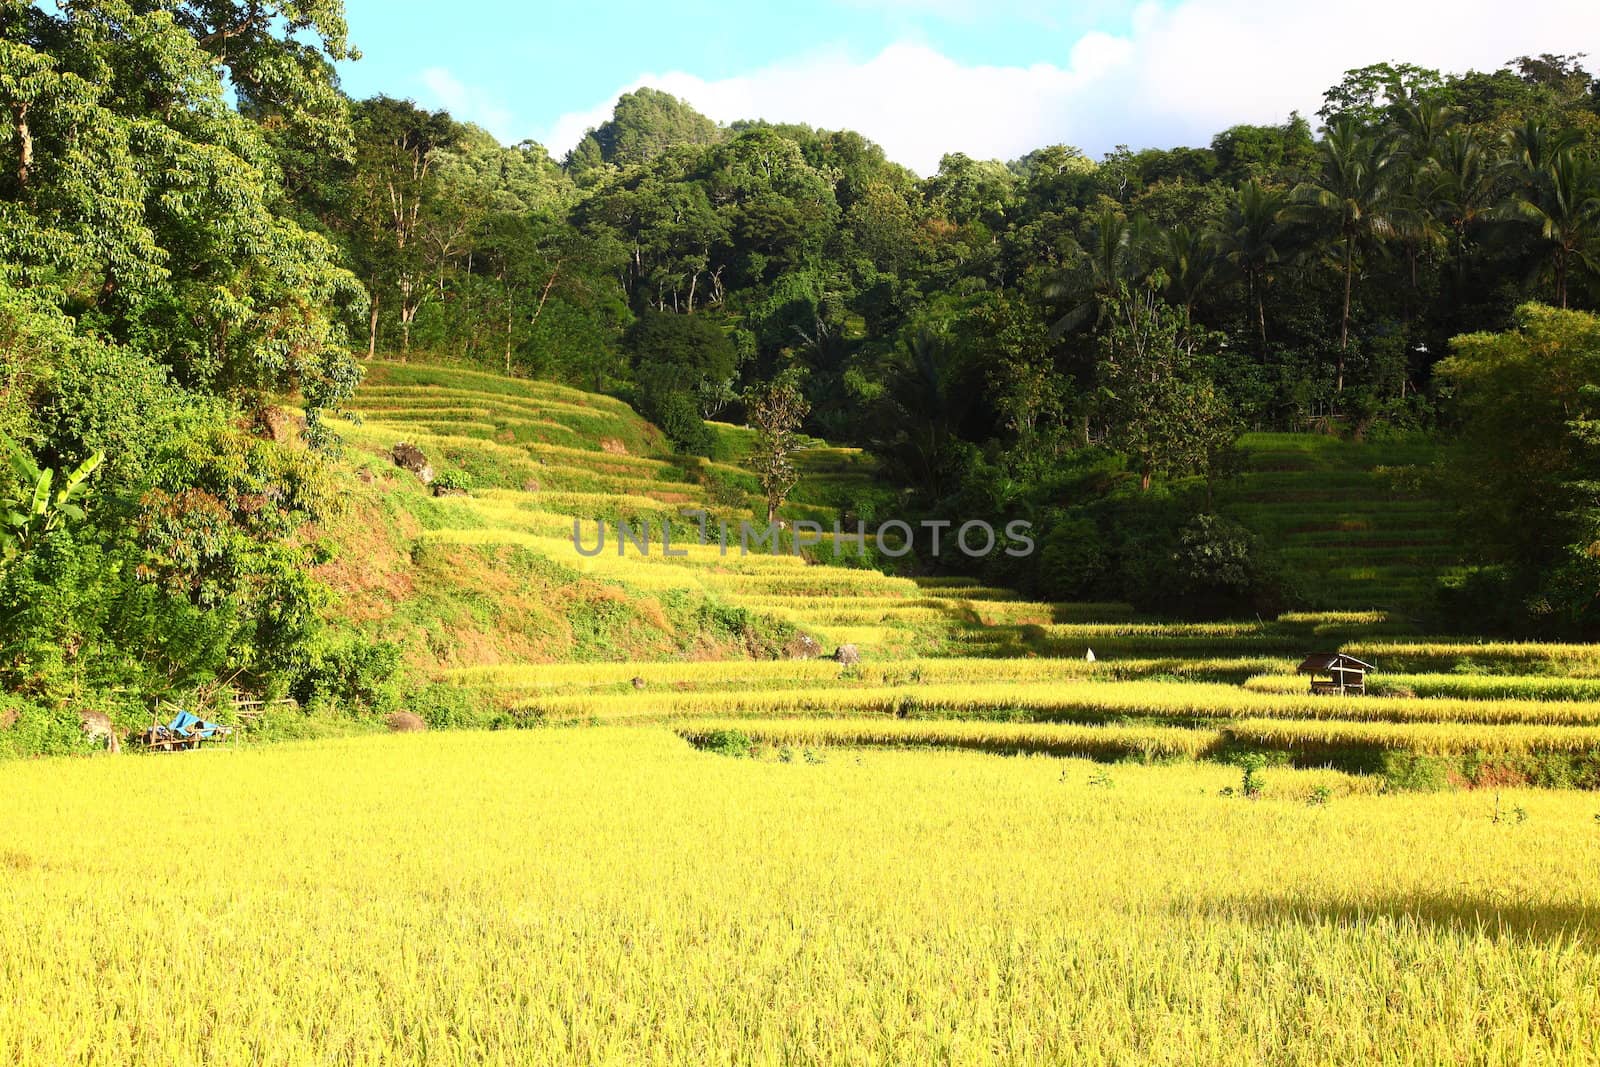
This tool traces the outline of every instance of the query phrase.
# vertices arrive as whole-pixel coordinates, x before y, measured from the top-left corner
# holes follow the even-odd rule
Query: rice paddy
[[[684,508],[735,522],[760,503],[738,461],[749,431],[717,425],[726,461],[683,461],[621,403],[570,389],[439,368],[377,364],[345,434],[365,540],[332,565],[350,615],[397,645],[466,718],[499,727],[236,748],[184,757],[0,763],[0,805],[32,816],[0,824],[0,1062],[56,1064],[997,1063],[1590,1063],[1599,1013],[1600,648],[1428,634],[1407,608],[1451,557],[1433,511],[1401,492],[1427,448],[1346,446],[1281,434],[1256,438],[1227,504],[1278,540],[1284,565],[1314,568],[1341,593],[1281,617],[1195,624],[1142,618],[1128,604],[1042,604],[968,578],[893,576],[836,561],[824,546],[739,556],[693,542]],[[788,519],[838,516],[875,484],[870,458],[814,442]],[[574,551],[572,521],[672,523],[678,555]],[[1338,649],[1377,664],[1366,696],[1316,696],[1294,668],[1305,653]],[[386,456],[403,439],[469,479],[467,494],[433,497]],[[107,834],[111,806],[119,819],[156,833]],[[827,657],[850,643],[860,662]]]
[[[0,768],[0,803],[41,817],[0,821],[0,1062],[127,1067],[188,1063],[284,1065],[613,1063],[1108,1064],[1588,1063],[1600,1009],[1599,840],[1590,794],[1510,789],[1495,808],[1483,793],[1377,796],[1349,775],[1268,769],[1253,803],[1237,796],[1238,773],[1215,763],[1111,764],[1042,756],[1000,759],[982,752],[823,748],[742,761],[698,751],[666,730],[593,730],[396,735],[196,753],[190,758],[18,762]],[[1185,732],[1123,732],[1124,744],[1161,750]],[[109,796],[121,822],[168,832],[106,834]],[[964,739],[1019,728],[948,723]],[[174,820],[176,797],[195,812]]]
[[[653,431],[616,402],[565,388],[434,368],[379,364],[357,401],[365,420],[351,431],[354,444],[380,453],[389,439],[409,438],[476,473],[473,491],[416,508],[415,542],[465,551],[524,551],[635,598],[670,594],[705,598],[811,635],[818,651],[853,643],[865,658],[851,666],[816,657],[759,662],[690,656],[577,663],[452,659],[435,674],[515,725],[625,723],[694,732],[685,722],[736,722],[757,733],[824,731],[828,744],[984,747],[967,737],[1109,731],[1192,732],[1169,751],[1188,759],[1227,760],[1252,745],[1280,761],[1307,764],[1313,752],[1340,766],[1382,774],[1384,754],[1399,750],[1440,757],[1458,778],[1463,756],[1577,751],[1590,762],[1585,730],[1600,729],[1600,653],[1594,646],[1496,642],[1430,636],[1373,589],[1407,589],[1449,563],[1449,540],[1415,473],[1434,456],[1428,444],[1365,445],[1297,435],[1253,435],[1244,440],[1245,474],[1224,492],[1223,505],[1267,537],[1284,565],[1308,567],[1343,591],[1323,609],[1286,613],[1275,619],[1193,623],[1142,619],[1125,604],[1035,604],[1006,589],[955,576],[909,579],[834,563],[827,545],[744,554],[717,544],[716,525],[751,518],[755,486],[737,462],[753,441],[745,428],[713,423],[726,462],[688,461],[663,454]],[[799,462],[804,476],[788,515],[840,517],[850,496],[873,488],[873,461],[858,451],[812,442]],[[1380,665],[1367,696],[1314,696],[1293,666],[1312,650],[1343,650]],[[612,541],[594,553],[596,527],[620,520],[656,530],[653,553]],[[706,514],[711,543],[701,544],[686,510]],[[1530,764],[1520,771],[1533,782],[1571,778]],[[539,429],[560,424],[574,436],[557,442]],[[660,530],[671,525],[675,554],[661,552]],[[1103,758],[1126,758],[1132,750],[1108,745]],[[573,548],[574,522],[588,553]]]

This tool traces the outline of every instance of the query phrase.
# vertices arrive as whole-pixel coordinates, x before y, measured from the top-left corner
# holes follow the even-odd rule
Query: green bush
[[[634,356],[638,406],[644,416],[657,424],[678,449],[697,455],[710,455],[716,448],[716,435],[705,425],[701,412],[701,397],[732,380],[737,370],[739,354],[732,340],[713,319],[705,314],[683,315],[649,311],[634,322],[625,339]]]
[[[77,712],[65,704],[47,705],[0,693],[0,737],[0,756],[28,756],[61,755],[93,751],[98,746],[83,733]]]
[[[450,469],[438,473],[430,484],[435,493],[452,491],[469,492],[474,486],[475,480],[469,471],[458,469]]]
[[[463,728],[481,728],[490,726],[497,717],[483,693],[464,687],[447,683],[429,682],[407,696],[405,709],[421,717],[430,729]]]
[[[1107,563],[1107,553],[1103,538],[1096,524],[1085,518],[1069,518],[1054,524],[1035,548],[1039,555],[1036,574],[1037,586],[1041,593],[1050,600],[1064,601],[1088,597],[1102,584]]]
[[[360,634],[344,634],[337,637],[322,635],[305,650],[305,660],[291,688],[291,694],[304,706],[330,705],[348,713],[384,713],[393,709],[398,702],[401,648],[390,642],[374,641]]]

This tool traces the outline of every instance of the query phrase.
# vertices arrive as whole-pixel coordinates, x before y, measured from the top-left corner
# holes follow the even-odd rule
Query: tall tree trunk
[[[23,101],[12,104],[15,132],[19,146],[19,156],[17,168],[17,182],[20,189],[26,186],[34,155],[34,142],[27,119],[29,105]]]
[[[505,311],[505,335],[504,362],[506,375],[510,377],[512,364],[513,330],[513,297],[511,288],[508,284],[506,288]]]
[[[551,273],[541,293],[535,312],[530,321],[530,327],[537,325],[549,295],[557,279],[558,273],[563,260],[559,258],[554,265]]]
[[[413,285],[408,278],[402,277],[399,284],[401,296],[400,303],[400,316],[402,328],[402,346],[401,353],[403,362],[410,350],[410,333],[412,322],[418,308],[418,302],[412,300]]]
[[[1347,236],[1345,242],[1345,279],[1339,353],[1337,358],[1336,379],[1336,392],[1342,394],[1342,389],[1345,365],[1345,354],[1347,349],[1353,284],[1353,256],[1354,236]]]
[[[1251,274],[1251,287],[1258,313],[1258,324],[1260,344],[1260,353],[1262,357],[1266,357],[1268,344],[1264,308],[1264,281]]]
[[[370,288],[371,294],[369,308],[369,345],[367,357],[370,361],[375,357],[379,315],[379,298],[375,277]]]

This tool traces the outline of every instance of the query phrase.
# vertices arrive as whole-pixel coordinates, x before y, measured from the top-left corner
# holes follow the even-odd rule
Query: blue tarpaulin
[[[219,724],[208,722],[186,711],[180,710],[177,716],[167,725],[167,729],[184,737],[192,737],[197,735],[203,738],[211,738],[217,730],[221,728]]]

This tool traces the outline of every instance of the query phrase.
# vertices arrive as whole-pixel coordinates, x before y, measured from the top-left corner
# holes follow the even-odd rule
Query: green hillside
[[[434,366],[375,363],[351,410],[355,418],[339,425],[352,477],[350,506],[336,538],[343,546],[327,569],[348,616],[404,647],[408,660],[421,667],[463,667],[570,659],[646,659],[779,654],[804,632],[828,652],[847,642],[876,655],[980,650],[997,642],[1014,644],[1021,624],[1051,622],[1070,609],[1017,602],[1012,594],[959,581],[916,582],[856,566],[830,565],[827,544],[798,553],[737,550],[737,523],[755,519],[756,480],[740,465],[670,455],[656,430],[617,400],[553,385]],[[871,460],[858,451],[817,444],[799,457],[804,479],[779,518],[815,520],[829,529],[854,498],[875,492]],[[678,558],[663,555],[658,534],[649,554],[615,552],[615,520],[673,524]],[[392,461],[393,448],[404,441],[421,449],[438,478],[471,486],[468,492],[438,495]],[[586,559],[572,545],[575,519],[592,548],[597,519],[612,524],[604,552]],[[718,425],[725,452],[736,459],[749,449],[748,431]],[[679,514],[687,508],[707,511],[712,544],[692,543],[697,527]],[[735,542],[725,555],[714,542],[718,520],[733,525]],[[1125,606],[1109,605],[1107,618],[1127,616]]]
[[[430,669],[575,659],[648,660],[666,657],[774,654],[807,633],[827,652],[847,642],[872,655],[967,656],[1127,654],[1156,659],[1177,655],[1290,654],[1321,636],[1288,619],[1255,626],[1247,636],[1224,625],[1138,629],[1126,604],[1039,604],[962,577],[914,580],[834,563],[826,543],[805,553],[721,552],[715,543],[717,521],[753,520],[760,505],[755,479],[739,462],[751,446],[750,430],[713,423],[724,462],[673,455],[657,431],[619,400],[556,385],[434,365],[374,363],[341,431],[352,471],[351,510],[339,537],[349,542],[328,569],[351,617],[404,646],[412,663]],[[1416,493],[1417,470],[1434,457],[1426,445],[1365,445],[1312,435],[1254,434],[1244,439],[1245,471],[1222,495],[1221,508],[1252,527],[1316,610],[1413,612],[1426,606],[1435,575],[1452,561],[1441,509]],[[780,517],[832,523],[886,497],[870,455],[817,441],[799,456],[803,479]],[[666,558],[657,539],[649,555],[615,552],[614,522],[673,524],[683,558]],[[401,441],[420,447],[439,478],[471,487],[464,493],[437,496],[390,457]],[[592,547],[596,519],[613,524],[603,553],[585,559],[572,546],[574,519]],[[706,510],[713,544],[690,544],[697,530],[682,510]],[[726,623],[683,634],[685,620],[713,616]],[[1349,637],[1395,628],[1367,619]]]
[[[1425,492],[1424,470],[1438,460],[1438,447],[1424,442],[1366,443],[1313,434],[1252,433],[1240,440],[1245,462],[1238,478],[1220,494],[1220,509],[1252,529],[1312,607],[1330,610],[1382,609],[1415,615],[1430,608],[1437,577],[1460,559],[1445,505]]]
[[[828,548],[743,555],[696,543],[680,509],[705,509],[713,522],[752,518],[754,484],[737,461],[750,444],[738,427],[716,426],[724,462],[672,456],[651,427],[618,401],[556,386],[440,367],[378,363],[355,401],[356,418],[342,425],[350,503],[330,536],[338,546],[324,573],[342,597],[337,610],[373,635],[396,642],[429,685],[420,709],[431,725],[666,724],[697,746],[944,746],[1116,759],[1231,759],[1238,751],[1268,752],[1275,761],[1381,775],[1406,787],[1508,780],[1583,785],[1599,773],[1590,749],[1600,718],[1592,693],[1600,665],[1592,645],[1498,643],[1427,636],[1403,609],[1422,603],[1432,576],[1449,563],[1440,511],[1415,491],[1428,448],[1283,435],[1246,438],[1247,469],[1221,503],[1256,529],[1313,598],[1311,609],[1258,620],[1179,622],[1140,618],[1124,603],[1037,603],[966,578],[906,578],[829,562]],[[813,441],[804,460],[813,476],[785,517],[829,520],[879,486],[870,457]],[[1369,697],[1312,696],[1293,668],[1309,650],[1341,650],[1380,666]],[[608,548],[588,558],[573,547],[574,519],[591,545],[596,517],[672,523],[683,557]],[[402,441],[424,450],[442,495],[392,459]],[[844,643],[859,647],[860,664],[829,658]]]

